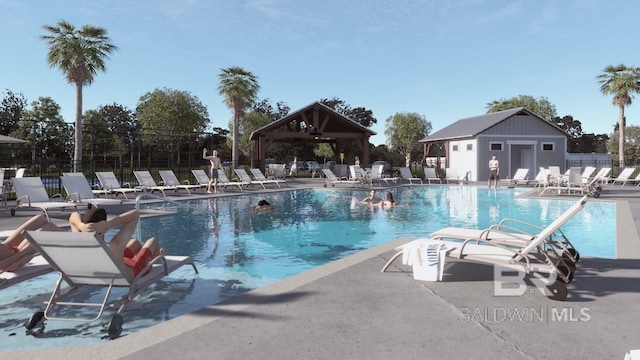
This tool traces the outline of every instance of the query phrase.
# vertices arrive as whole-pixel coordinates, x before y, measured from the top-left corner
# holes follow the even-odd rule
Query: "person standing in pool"
[[[495,188],[497,188],[499,179],[499,162],[496,158],[496,155],[494,154],[489,162],[490,175],[488,181],[488,185],[490,189],[492,180],[494,180],[495,185]]]
[[[205,147],[203,150],[203,159],[210,160],[210,181],[207,188],[207,193],[212,193],[211,188],[213,185],[214,191],[212,192],[217,193],[218,169],[224,170],[220,160],[217,155],[218,154],[216,150],[213,150],[211,155],[207,157],[207,150]]]

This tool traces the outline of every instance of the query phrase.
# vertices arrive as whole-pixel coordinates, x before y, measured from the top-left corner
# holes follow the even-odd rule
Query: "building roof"
[[[442,141],[468,138],[472,138],[499,124],[516,115],[529,115],[536,118],[564,133],[564,131],[523,107],[507,110],[461,119],[438,131],[420,140],[420,142],[437,142]]]
[[[286,133],[309,133],[315,129],[327,136],[335,138],[342,138],[344,134],[353,133],[357,133],[364,137],[376,135],[375,132],[328,107],[320,102],[315,102],[287,115],[252,132],[249,139],[253,140],[262,135],[271,134],[271,136],[279,133],[281,137]],[[291,121],[300,124],[295,127],[290,127]]]

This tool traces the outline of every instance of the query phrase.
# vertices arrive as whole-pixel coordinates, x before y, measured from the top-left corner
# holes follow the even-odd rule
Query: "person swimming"
[[[267,201],[263,199],[262,199],[258,202],[257,206],[253,206],[251,207],[252,211],[267,211],[274,210],[274,207]]]
[[[376,203],[376,204],[382,202],[383,200],[379,197],[376,195],[376,191],[373,189],[372,189],[369,196],[361,200],[363,201],[361,202],[373,204]]]

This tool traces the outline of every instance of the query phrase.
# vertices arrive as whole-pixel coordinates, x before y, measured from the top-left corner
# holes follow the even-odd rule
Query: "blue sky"
[[[22,93],[30,103],[41,96],[52,97],[61,107],[66,122],[74,122],[75,91],[58,69],[50,69],[46,62],[47,45],[39,37],[44,34],[43,25],[55,25],[61,18],[79,27],[88,24],[106,28],[113,43],[120,48],[107,62],[107,72],[98,74],[93,85],[84,89],[84,110],[116,102],[134,110],[140,96],[157,88],[166,88],[188,91],[207,106],[213,126],[226,128],[231,114],[217,90],[219,69],[238,65],[257,76],[261,89],[258,98],[286,102],[294,111],[322,98],[338,97],[354,107],[362,106],[373,111],[378,122],[372,129],[379,134],[371,139],[375,145],[386,142],[384,134],[385,119],[399,112],[414,112],[425,116],[436,131],[459,119],[486,113],[486,103],[519,95],[543,96],[556,105],[559,116],[570,115],[581,121],[585,132],[610,133],[617,118],[617,110],[611,103],[611,98],[602,96],[595,78],[608,65],[623,63],[630,66],[640,66],[640,29],[637,25],[640,2],[632,0],[539,0],[535,1],[467,0],[157,0],[79,1],[65,0],[0,0],[0,93],[6,89]],[[627,108],[627,121],[631,126],[640,124],[640,103]]]

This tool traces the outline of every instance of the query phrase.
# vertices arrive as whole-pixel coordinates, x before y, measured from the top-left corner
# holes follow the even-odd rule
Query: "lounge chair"
[[[279,179],[286,180],[286,165],[284,164],[269,164],[268,170],[269,174],[275,178],[275,179]]]
[[[409,181],[410,185],[414,183],[414,181],[420,184],[422,184],[422,179],[413,176],[410,169],[411,168],[405,167],[401,168],[400,167],[400,172],[402,179]]]
[[[586,166],[581,176],[583,185],[584,184],[586,184],[590,182],[594,173],[596,169],[596,167],[590,166]]]
[[[565,194],[571,195],[577,192],[584,196],[585,192],[588,196],[597,198],[600,197],[602,186],[598,184],[598,178],[593,178],[589,183],[585,184],[582,182],[581,171],[581,167],[573,167],[569,169],[569,176],[558,185],[550,184],[542,189],[539,193],[539,196],[548,191],[556,191],[558,195]]]
[[[463,181],[460,177],[456,168],[446,168],[445,171],[445,178],[447,182],[448,183],[453,182],[457,182],[457,183],[462,185]]]
[[[349,171],[349,166],[344,164],[335,164],[332,171],[339,178],[349,178],[349,174],[350,170]]]
[[[306,167],[307,171],[311,172],[312,178],[314,178],[316,173],[321,169],[321,168],[317,161],[307,161],[306,163]]]
[[[597,181],[597,183],[601,185],[606,184],[609,182],[609,175],[611,171],[611,167],[602,167],[594,177]],[[640,179],[640,172],[636,178],[636,179]]]
[[[286,180],[282,179],[276,179],[275,177],[269,178],[268,178],[264,175],[260,169],[256,168],[255,168],[250,169],[250,170],[255,179],[264,183],[271,183],[276,184],[280,189],[281,187],[280,183],[281,184],[286,184]]]
[[[196,190],[201,189],[201,185],[181,184],[172,170],[160,170],[159,173],[162,179],[165,186],[172,186],[179,190],[180,189],[186,190],[189,195],[191,194],[191,190]]]
[[[55,202],[51,200],[42,182],[40,177],[22,177],[22,178],[13,178],[13,185],[16,192],[16,207],[10,210],[12,216],[14,216],[18,208],[40,208],[44,213],[47,218],[49,219],[48,210],[53,209],[63,210],[68,209],[72,209],[77,210],[78,204],[63,201],[59,202]],[[56,195],[62,197],[62,195],[58,194]]]
[[[113,194],[122,194],[128,200],[127,194],[133,194],[137,193],[142,192],[142,188],[130,187],[122,187],[113,172],[96,172],[96,175],[103,189],[108,191]]]
[[[108,198],[110,194],[111,196],[111,192],[107,190],[101,188],[97,189],[90,185],[91,190],[95,198],[96,197],[100,197],[98,196],[103,195]],[[89,182],[82,172],[63,172],[63,176],[78,176],[84,178],[89,184]]]
[[[60,177],[62,183],[67,195],[66,200],[73,202],[98,207],[106,205],[122,205],[122,200],[118,199],[114,199],[96,198],[86,179],[82,173],[76,173],[77,175],[64,175]]]
[[[230,186],[237,186],[241,192],[242,190],[243,192],[243,187],[245,187],[251,185],[250,179],[249,178],[249,182],[237,181],[230,181],[226,175],[225,173],[220,171],[219,173],[218,171],[218,186],[221,186],[222,189],[225,189]]]
[[[447,257],[485,264],[502,266],[520,270],[534,277],[539,277],[547,274],[556,280],[546,284],[546,296],[554,300],[564,300],[568,292],[565,284],[572,280],[573,272],[560,252],[556,253],[548,252],[545,248],[545,243],[552,244],[550,240],[555,232],[572,217],[583,208],[588,197],[584,196],[553,222],[531,238],[525,246],[519,246],[505,245],[492,239],[488,240],[478,237],[460,237],[445,235],[429,239],[418,239],[398,248],[398,252],[382,268],[383,273],[406,249],[415,248],[417,242],[424,244],[443,244],[448,250]],[[450,237],[456,240],[443,240]]]
[[[196,273],[198,272],[192,258],[187,256],[159,256],[154,259],[134,278],[121,260],[116,260],[104,241],[95,233],[78,232],[24,231],[24,236],[59,274],[59,278],[45,309],[44,313],[36,313],[27,324],[27,330],[32,331],[34,327],[40,326],[40,333],[44,328],[44,320],[93,321],[100,318],[105,308],[109,305],[109,297],[113,287],[119,287],[128,288],[128,294],[117,302],[118,309],[109,326],[108,332],[109,338],[115,338],[120,334],[122,319],[120,314],[128,303],[134,301],[137,295],[149,286],[183,265],[191,265]],[[106,287],[106,293],[102,301],[94,303],[76,302],[66,301],[67,296],[84,287]],[[98,314],[94,317],[56,317],[53,310],[58,307],[68,310],[75,308],[98,308]],[[63,287],[63,283],[69,285]]]
[[[512,179],[509,180],[509,187],[517,187],[518,184],[527,182],[527,177],[529,170],[528,168],[518,168]]]
[[[208,186],[210,179],[209,177],[204,170],[200,169],[195,169],[191,170],[192,173],[196,179],[199,186],[204,188],[208,187]]]
[[[349,179],[354,181],[358,181],[363,187],[370,186],[372,186],[372,181],[370,175],[363,169],[358,165],[349,165],[350,178]]]
[[[140,186],[152,193],[155,191],[160,191],[165,198],[166,196],[165,191],[170,190],[177,191],[177,187],[173,186],[161,186],[157,184],[151,175],[149,171],[133,171],[134,175],[136,178]]]
[[[330,186],[334,187],[337,184],[344,184],[351,185],[355,187],[360,184],[360,182],[356,180],[349,180],[345,178],[339,178],[329,169],[322,169],[322,171],[326,177],[327,182],[326,183],[326,187]]]
[[[53,271],[53,267],[40,255],[36,255],[28,259],[24,265],[15,269],[11,269],[0,270],[0,289],[7,287],[20,282],[28,280],[33,278]]]
[[[275,184],[279,186],[278,184],[269,180],[265,181],[264,181],[257,179],[252,180],[250,176],[248,174],[244,169],[235,169],[235,172],[238,176],[241,182],[252,185],[257,184],[261,185],[264,189],[266,189],[265,184]]]
[[[397,182],[398,178],[393,177],[393,178],[389,177],[389,178],[384,177],[383,173],[384,167],[381,163],[377,165],[372,165],[370,174],[372,183],[376,182],[379,184],[383,182],[387,185],[397,184]]]
[[[473,229],[453,227],[449,227],[438,230],[428,235],[432,239],[455,239],[459,240],[476,239],[480,239],[486,241],[491,241],[498,244],[520,247],[524,247],[537,238],[538,234],[546,228],[541,226],[515,218],[505,218],[498,223],[490,226],[486,229]],[[561,253],[563,257],[569,260],[574,264],[578,262],[580,258],[579,253],[560,228],[575,214],[566,214],[558,218],[562,221],[556,224],[557,228],[543,243],[545,248],[549,250]],[[584,197],[579,202],[586,201],[586,197]]]
[[[623,187],[627,182],[631,180],[631,175],[635,172],[635,168],[631,167],[628,167],[623,169],[619,175],[610,183],[613,185],[620,182]]]
[[[425,166],[424,168],[423,166],[424,176],[424,180],[426,180],[428,184],[431,184],[431,181],[436,181],[441,184],[442,184],[442,179],[438,177],[437,177],[436,173],[435,168]]]

